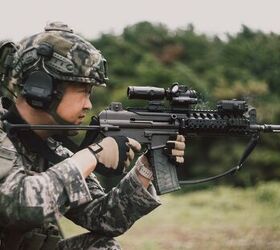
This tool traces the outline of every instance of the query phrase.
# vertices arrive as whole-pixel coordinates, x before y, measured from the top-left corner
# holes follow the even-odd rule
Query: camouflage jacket
[[[16,136],[8,136],[0,124],[0,227],[3,230],[10,227],[20,228],[25,231],[35,228],[39,228],[50,223],[55,223],[60,216],[64,215],[70,219],[75,223],[91,231],[110,236],[117,236],[124,232],[138,219],[151,211],[155,208],[160,205],[153,186],[147,190],[141,185],[133,168],[121,181],[118,186],[106,194],[93,173],[85,180],[82,176],[71,157],[66,157],[58,163],[54,164],[47,160],[32,149],[28,148],[22,140]],[[62,147],[55,153],[60,156],[68,152],[65,148]],[[50,143],[42,142],[51,149],[52,139]],[[5,110],[0,109],[2,116]],[[35,145],[35,147],[40,147],[40,145]],[[37,135],[32,132],[35,137]]]

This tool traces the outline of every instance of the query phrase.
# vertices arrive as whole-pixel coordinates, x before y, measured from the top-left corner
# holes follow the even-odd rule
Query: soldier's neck
[[[33,108],[26,102],[24,98],[19,97],[16,102],[16,107],[20,115],[25,122],[32,125],[38,125],[43,124],[48,125],[52,125],[56,124],[53,118],[46,112],[42,110]],[[39,135],[42,139],[45,139],[52,135],[51,131],[45,130],[34,130],[35,133]]]

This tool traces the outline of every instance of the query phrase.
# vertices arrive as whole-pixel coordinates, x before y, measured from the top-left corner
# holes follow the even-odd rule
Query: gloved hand
[[[174,136],[171,136],[167,142],[164,151],[173,163],[177,165],[181,165],[184,163],[184,159],[185,141],[185,137],[182,135],[178,135]],[[139,174],[147,179],[153,180],[153,176],[151,168],[149,161],[149,157],[150,151],[147,151],[146,153],[140,156],[136,162],[135,166],[138,171]],[[143,169],[143,164],[146,169]]]
[[[112,137],[107,137],[102,140],[98,143],[93,144],[88,147],[90,151],[94,154],[97,160],[97,165],[95,169],[97,172],[105,176],[120,175],[126,172],[126,169],[130,164],[134,157],[134,151],[139,152],[141,149],[141,145],[135,140],[131,138],[128,138],[124,136],[116,136]]]
[[[176,135],[170,137],[166,144],[166,147],[164,148],[165,152],[169,157],[171,161],[177,165],[181,165],[184,163],[184,159],[185,141],[185,137],[182,135]]]

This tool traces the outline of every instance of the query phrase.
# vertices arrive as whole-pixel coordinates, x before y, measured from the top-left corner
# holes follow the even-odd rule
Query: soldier
[[[17,124],[60,124],[64,125],[71,124],[78,125],[83,121],[86,112],[93,107],[89,98],[93,86],[103,86],[107,80],[105,60],[99,51],[88,42],[74,33],[67,25],[60,23],[50,23],[43,32],[24,39],[19,45],[13,58],[12,73],[18,89],[18,96],[14,104],[1,99],[0,155],[0,249],[120,249],[118,242],[113,238],[125,232],[135,221],[160,205],[151,181],[153,177],[146,156],[141,154],[135,165],[116,187],[106,194],[93,173],[98,169],[104,173],[122,174],[130,164],[134,157],[134,152],[140,151],[141,145],[133,139],[124,137],[107,137],[80,150],[74,147],[62,131],[44,130],[22,130],[10,131],[4,126],[7,122]],[[75,223],[89,230],[89,233],[63,240],[56,221],[63,215]],[[169,143],[175,146],[171,156],[182,162],[185,145],[183,136],[177,136],[176,140]]]

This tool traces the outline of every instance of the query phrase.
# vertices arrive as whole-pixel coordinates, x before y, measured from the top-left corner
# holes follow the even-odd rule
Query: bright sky
[[[67,23],[76,31],[88,38],[97,38],[101,33],[105,33],[113,31],[117,33],[121,32],[124,27],[142,21],[160,22],[165,24],[170,28],[186,27],[190,22],[194,25],[197,31],[213,35],[216,34],[222,36],[226,33],[234,33],[239,31],[242,23],[254,29],[258,29],[267,32],[271,32],[280,33],[280,0],[170,0],[93,0],[17,0],[2,0],[0,18],[1,28],[0,39],[11,39],[16,42],[25,36],[42,31],[47,21],[62,21]]]

